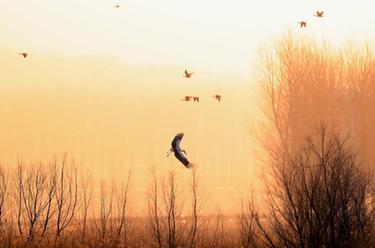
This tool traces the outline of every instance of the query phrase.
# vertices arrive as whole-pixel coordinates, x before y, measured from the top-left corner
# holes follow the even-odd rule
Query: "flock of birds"
[[[324,16],[324,11],[316,11],[316,14],[314,16],[319,18],[323,18]],[[301,28],[306,28],[307,26],[307,22],[305,21],[299,21],[298,24],[299,24]]]
[[[199,103],[200,97],[196,96],[184,96],[182,100],[181,98],[181,101],[191,101]],[[183,77],[184,76],[186,78],[191,78],[193,73],[195,72],[189,72],[186,70],[185,69]],[[213,98],[219,102],[221,101],[222,96],[218,94],[216,94],[212,96]]]
[[[196,102],[200,103],[199,102],[200,97],[196,96],[184,96],[184,98],[180,100],[183,101],[191,101]],[[215,95],[212,96],[212,97],[219,102],[221,101],[222,96],[217,94]]]

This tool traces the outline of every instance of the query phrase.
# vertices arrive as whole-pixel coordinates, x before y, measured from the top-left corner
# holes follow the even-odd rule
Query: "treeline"
[[[89,208],[92,208],[93,186],[91,179],[86,175],[79,172],[75,164],[64,158],[60,160],[55,160],[47,163],[27,164],[20,159],[15,170],[6,170],[3,166],[0,171],[0,247],[50,247],[54,246],[79,247],[81,243],[86,246],[88,238],[93,239],[91,242],[105,243],[109,238],[113,244],[120,244],[120,236],[126,231],[127,225],[126,220],[127,198],[130,176],[124,186],[118,187],[114,184],[109,191],[102,183],[100,187],[100,211],[98,216]]]
[[[191,172],[191,183],[189,187],[188,199],[183,194],[178,184],[176,175],[171,171],[166,177],[158,178],[155,174],[149,190],[149,195],[146,213],[145,217],[132,217],[129,210],[132,200],[130,196],[132,175],[129,171],[126,181],[121,184],[114,183],[107,185],[103,182],[95,184],[90,176],[80,171],[75,163],[64,158],[46,163],[28,164],[20,160],[15,170],[0,168],[0,247],[221,247],[225,246],[234,247],[237,241],[233,220],[229,221],[220,213],[213,215],[202,215],[208,199],[199,192],[199,181],[195,171]]]
[[[190,171],[191,175],[188,193],[182,192],[175,174],[171,171],[166,177],[160,178],[155,175],[149,188],[146,215],[141,218],[132,217],[129,211],[132,174],[129,172],[126,180],[121,185],[100,183],[98,189],[88,176],[79,172],[75,164],[64,159],[42,164],[30,165],[20,161],[15,171],[0,170],[0,247],[182,247],[363,247],[374,247],[374,226],[373,177],[365,170],[348,143],[337,134],[322,126],[305,139],[301,146],[292,152],[281,151],[270,159],[269,177],[265,179],[266,189],[265,202],[255,201],[256,195],[250,193],[241,203],[232,203],[238,214],[234,217],[227,217],[219,213],[209,216],[205,210],[209,199],[200,191],[198,176],[195,171]]]

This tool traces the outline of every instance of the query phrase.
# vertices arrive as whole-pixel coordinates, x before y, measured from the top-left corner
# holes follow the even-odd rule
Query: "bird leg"
[[[170,149],[167,153],[166,157],[167,156],[168,157],[171,153],[172,151],[173,153],[173,149]]]

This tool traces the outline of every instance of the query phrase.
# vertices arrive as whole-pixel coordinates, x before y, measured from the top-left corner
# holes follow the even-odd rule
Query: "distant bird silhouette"
[[[313,16],[319,17],[323,17],[324,11],[316,11],[316,15]]]
[[[299,21],[301,22],[297,22],[299,23],[301,28],[306,27],[307,23],[304,21]]]
[[[190,96],[186,96],[181,100],[184,101],[192,101],[190,100],[194,97]]]
[[[191,77],[194,72],[189,73],[186,69],[184,72],[184,77],[188,78],[192,78]]]
[[[222,97],[223,96],[216,94],[218,95],[213,95],[213,96],[215,99],[216,100],[220,102]]]
[[[28,56],[28,53],[25,52],[19,52],[21,53],[17,53],[25,58]]]
[[[119,8],[121,6],[119,5],[115,5],[116,8]]]
[[[172,146],[168,152],[167,153],[167,157],[169,156],[171,152],[173,152],[176,158],[187,168],[192,168],[193,166],[193,164],[189,162],[187,158],[186,157],[186,151],[181,149],[180,144],[182,139],[184,135],[183,133],[178,133],[174,138],[171,143],[171,147]],[[184,154],[182,153],[185,153],[185,155]]]
[[[198,102],[199,104],[199,100],[200,98],[196,96],[193,97],[194,102]]]

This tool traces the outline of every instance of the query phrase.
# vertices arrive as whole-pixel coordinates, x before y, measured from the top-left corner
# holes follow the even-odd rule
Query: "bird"
[[[187,78],[191,78],[191,77],[194,72],[189,73],[186,69],[184,72],[184,75],[183,76]]]
[[[194,97],[190,96],[186,96],[181,100],[184,101],[189,101]]]
[[[319,17],[323,17],[324,11],[316,11],[316,15],[313,16]]]
[[[308,24],[304,21],[299,21],[301,22],[297,22],[299,23],[301,28],[306,27],[306,24]]]
[[[115,8],[119,8],[121,6],[119,5],[115,5]]]
[[[25,59],[28,55],[28,53],[24,52],[19,52],[18,54],[24,57]]]
[[[217,95],[213,95],[213,96],[215,99],[216,100],[220,102],[222,97],[221,95],[215,94]]]
[[[189,162],[189,161],[186,157],[187,154],[186,151],[181,149],[180,144],[182,139],[184,135],[184,133],[179,133],[177,134],[176,134],[171,143],[171,147],[172,146],[168,152],[167,153],[167,157],[173,152],[176,158],[188,169],[193,167],[193,164]],[[184,154],[185,153],[185,156]]]
[[[199,104],[199,97],[195,96],[193,98],[194,102],[198,102]]]

